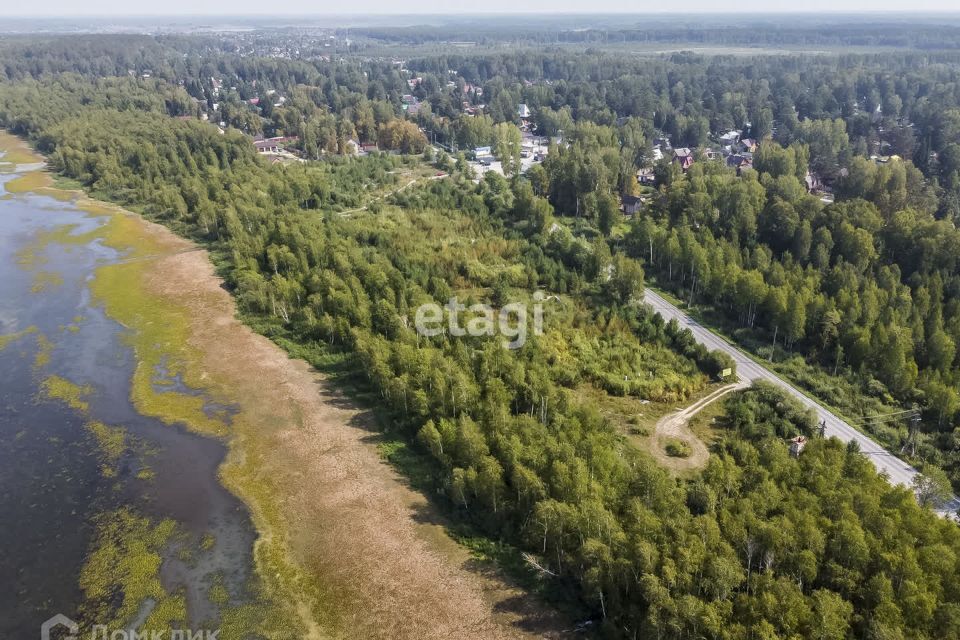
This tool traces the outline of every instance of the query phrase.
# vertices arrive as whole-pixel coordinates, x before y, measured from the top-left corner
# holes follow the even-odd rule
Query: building
[[[718,137],[718,139],[721,145],[731,145],[739,141],[741,133],[741,131],[732,130]]]
[[[255,138],[253,142],[257,152],[261,154],[276,154],[282,152],[284,144],[295,143],[299,140],[297,136],[289,136],[287,137],[281,136],[266,139],[260,138]]]
[[[794,438],[790,440],[790,454],[794,457],[798,457],[805,447],[807,442],[806,436],[799,435]]]
[[[672,160],[674,163],[678,163],[683,171],[687,171],[694,162],[694,155],[690,148],[678,148],[673,150],[673,155]]]
[[[531,111],[526,103],[521,103],[518,107],[518,116],[522,119],[531,118]]]
[[[823,184],[820,178],[816,175],[808,171],[806,174],[804,182],[808,193],[813,193],[821,191],[823,188]]]
[[[637,171],[637,180],[640,185],[651,185],[655,184],[656,179],[654,170],[652,167],[643,168]]]
[[[622,209],[625,215],[631,216],[638,212],[642,208],[643,200],[640,196],[624,195],[622,197]]]
[[[280,150],[278,142],[275,140],[258,140],[253,143],[258,154],[276,154]]]
[[[352,139],[348,139],[344,144],[344,153],[348,155],[357,155],[360,151],[361,147],[359,141]]]
[[[726,162],[727,166],[735,168],[739,177],[744,169],[752,169],[752,159],[742,154],[735,154],[727,157]]]

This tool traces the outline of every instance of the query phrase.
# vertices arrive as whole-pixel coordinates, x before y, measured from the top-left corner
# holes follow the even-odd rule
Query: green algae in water
[[[46,173],[42,171],[33,171],[24,174],[19,177],[9,181],[3,184],[8,193],[17,194],[36,191],[49,185],[49,179]]]
[[[213,549],[216,544],[216,540],[215,536],[211,533],[207,532],[201,537],[200,544],[200,549],[204,551],[209,551]]]
[[[96,440],[103,459],[101,470],[104,477],[111,478],[118,476],[117,464],[127,448],[127,438],[125,430],[120,427],[113,427],[98,421],[91,421],[86,424],[86,428]]]
[[[97,228],[78,234],[74,233],[79,225],[75,224],[64,224],[50,230],[38,233],[34,239],[15,254],[18,265],[27,270],[32,270],[46,263],[47,259],[43,256],[43,252],[52,245],[59,245],[68,247],[86,245],[99,237],[101,231]]]
[[[174,521],[167,519],[156,522],[125,508],[99,515],[96,519],[96,537],[80,575],[80,586],[86,598],[81,617],[93,624],[106,624],[112,628],[124,628],[134,620],[144,603],[153,602],[154,606],[142,629],[155,630],[183,627],[186,619],[185,599],[181,593],[168,594],[161,584],[159,574],[163,551],[172,541],[177,531]]]
[[[228,604],[230,599],[230,595],[224,583],[223,575],[218,572],[214,577],[213,582],[208,591],[208,598],[210,602],[222,608]]]
[[[34,325],[22,331],[10,334],[0,335],[0,351],[3,351],[7,346],[20,339],[26,336],[37,332],[39,330]]]
[[[95,299],[103,304],[108,315],[123,325],[135,329],[125,337],[136,354],[137,363],[132,382],[131,397],[140,412],[170,424],[183,423],[201,434],[222,436],[229,432],[223,417],[207,415],[206,407],[208,400],[201,396],[173,391],[159,391],[154,387],[155,372],[162,367],[166,369],[169,377],[180,377],[189,388],[204,389],[209,385],[191,375],[194,371],[184,363],[200,361],[199,355],[188,343],[189,330],[185,310],[172,308],[143,289],[144,274],[149,265],[145,260],[100,266],[90,287]],[[122,214],[114,213],[107,224],[98,230],[107,245],[127,252],[128,259],[163,253],[150,238],[144,237],[138,226],[139,221]]]
[[[92,393],[93,389],[89,385],[80,386],[66,379],[56,375],[51,375],[44,380],[41,386],[42,391],[45,396],[52,399],[60,400],[76,411],[87,413],[89,409],[89,404],[83,399]]]
[[[59,274],[55,272],[45,271],[40,271],[35,274],[31,288],[31,293],[42,293],[51,289],[61,286],[64,281],[63,277]]]
[[[43,333],[37,333],[37,343],[38,349],[34,359],[34,366],[37,370],[45,367],[50,363],[52,352],[54,345]]]

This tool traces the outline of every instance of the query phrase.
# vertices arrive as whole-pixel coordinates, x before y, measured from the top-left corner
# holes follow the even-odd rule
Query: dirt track
[[[716,390],[685,408],[665,416],[656,423],[653,436],[654,444],[650,451],[662,465],[677,471],[700,469],[706,465],[709,455],[707,447],[687,426],[690,419],[705,407],[729,393],[746,386],[743,382],[724,386]],[[688,444],[691,449],[691,454],[685,458],[670,456],[665,452],[665,446],[669,439],[679,440]]]

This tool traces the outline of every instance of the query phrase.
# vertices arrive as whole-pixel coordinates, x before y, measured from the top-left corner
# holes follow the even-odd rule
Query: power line
[[[879,420],[902,415],[910,414],[919,416],[919,409],[910,409],[884,414],[880,414],[872,416],[865,416],[861,418],[847,421],[850,424],[865,424],[875,420]]]

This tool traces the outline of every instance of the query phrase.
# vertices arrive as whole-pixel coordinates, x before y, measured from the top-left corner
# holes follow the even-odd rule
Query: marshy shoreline
[[[491,571],[478,570],[470,553],[447,534],[443,519],[422,495],[416,491],[378,455],[373,415],[359,407],[326,378],[238,320],[234,301],[217,275],[206,251],[162,226],[110,204],[88,199],[82,192],[55,190],[49,173],[35,168],[19,179],[22,190],[71,201],[90,214],[108,217],[98,240],[132,258],[98,268],[90,291],[109,317],[130,330],[127,339],[137,359],[130,396],[139,413],[224,441],[228,452],[218,474],[223,485],[246,505],[257,533],[253,554],[255,571],[270,610],[248,610],[267,637],[316,638],[515,638],[559,635],[557,616]],[[158,392],[152,382],[161,365],[192,389],[198,389],[217,406],[231,407],[229,418],[204,411],[204,401]],[[30,152],[21,141],[3,133],[0,148],[15,149],[18,163]],[[248,622],[240,617],[223,632],[224,639]]]

